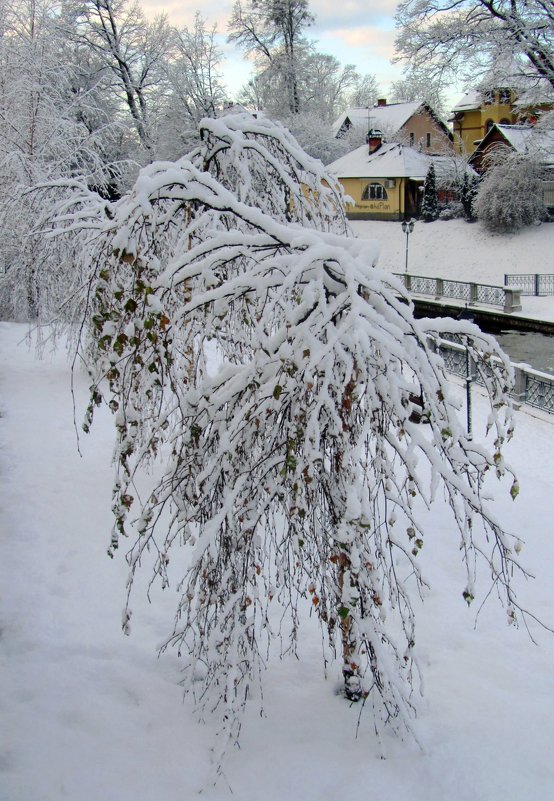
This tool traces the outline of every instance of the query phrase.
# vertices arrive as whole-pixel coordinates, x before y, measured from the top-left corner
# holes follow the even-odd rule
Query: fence
[[[436,300],[447,298],[462,301],[469,305],[486,304],[501,307],[503,312],[507,314],[521,310],[520,290],[516,288],[503,287],[458,281],[447,279],[418,276],[405,273],[396,275],[403,280],[406,289],[409,293],[431,296]]]
[[[521,295],[540,296],[545,296],[554,295],[554,274],[505,274],[504,279],[504,283],[506,287],[519,288]]]
[[[542,196],[543,202],[546,207],[550,209],[554,208],[554,181],[545,181],[543,187],[542,192]]]
[[[550,413],[554,414],[554,376],[549,375],[520,364],[513,364],[515,372],[515,383],[512,395],[517,402],[526,404]],[[468,359],[467,351],[464,346],[454,341],[439,339],[438,344],[438,349],[445,362],[446,370],[465,378],[471,376],[476,383],[483,384],[482,378],[477,371],[472,359]]]

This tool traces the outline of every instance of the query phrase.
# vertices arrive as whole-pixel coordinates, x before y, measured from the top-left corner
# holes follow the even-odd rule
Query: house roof
[[[332,126],[333,137],[337,135],[344,123],[348,120],[354,128],[363,129],[366,133],[370,128],[378,129],[389,134],[396,133],[424,104],[418,101],[406,103],[394,103],[380,106],[366,107],[351,107],[345,110],[335,121]]]
[[[524,77],[512,77],[509,82],[511,87],[517,93],[517,98],[514,102],[514,106],[520,108],[524,108],[531,105],[550,105],[554,103],[552,88],[548,82],[544,80],[525,80]],[[483,93],[478,89],[473,89],[466,92],[456,105],[452,108],[453,113],[480,109],[483,102]]]
[[[482,98],[480,90],[471,90],[466,92],[463,96],[453,108],[452,111],[455,112],[465,111],[478,109],[482,103]]]
[[[441,186],[450,182],[468,170],[463,159],[450,155],[429,155],[409,146],[398,143],[383,144],[375,153],[369,154],[367,145],[363,145],[328,165],[327,170],[337,178],[409,178],[413,180],[424,180],[431,164],[435,165],[437,181]]]
[[[472,157],[483,152],[497,133],[518,153],[535,157],[545,164],[550,166],[554,165],[554,131],[526,125],[508,125],[494,124],[480,143]]]

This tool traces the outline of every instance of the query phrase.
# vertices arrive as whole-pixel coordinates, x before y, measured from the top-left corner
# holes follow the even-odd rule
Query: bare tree
[[[60,61],[61,40],[59,35],[57,8],[54,3],[16,0],[12,2],[0,2],[2,25],[0,32],[0,178],[3,189],[0,205],[0,294],[3,315],[35,319],[42,308],[55,305],[59,297],[54,287],[60,288],[50,244],[36,234],[36,228],[49,203],[31,191],[36,184],[79,175],[98,187],[106,185],[107,178],[102,139],[109,141],[109,126],[104,119],[104,128],[84,125],[83,110],[87,103],[86,93],[74,93],[76,74],[72,61]]]
[[[103,67],[112,77],[112,88],[116,90],[129,114],[142,147],[151,157],[153,136],[149,117],[150,95],[162,86],[164,78],[163,62],[170,52],[171,31],[164,16],[160,16],[152,23],[147,22],[138,4],[125,0],[86,0],[82,3],[75,0],[72,6],[68,6],[72,17],[66,29],[72,40],[87,47],[96,55]]]
[[[216,27],[208,28],[204,19],[197,13],[192,26],[174,30],[171,57],[166,60],[165,67],[168,89],[158,108],[158,129],[156,145],[156,156],[166,158],[178,158],[197,143],[199,121],[206,116],[212,117],[221,112],[227,101],[220,68],[222,54],[215,41]]]
[[[445,113],[446,103],[444,90],[433,71],[423,68],[416,70],[409,68],[405,71],[402,79],[392,82],[390,99],[394,102],[408,102],[417,101],[427,103],[440,117]]]
[[[371,74],[366,74],[362,76],[358,76],[356,81],[349,93],[347,99],[347,106],[371,108],[377,101],[381,93],[376,77]]]
[[[280,74],[285,81],[289,112],[294,114],[300,112],[299,80],[298,75],[298,51],[303,43],[303,32],[313,21],[313,15],[309,12],[307,0],[247,0],[244,4],[239,1],[235,5],[229,25],[229,41],[237,43],[245,52],[253,54],[264,68]]]
[[[506,80],[523,74],[535,79],[544,79],[554,90],[554,4],[549,0],[404,0],[399,5],[396,17],[399,32],[396,41],[397,58],[407,60],[417,68],[424,68],[445,79],[462,74],[475,85],[477,76],[486,72],[501,54],[505,63],[510,62],[516,71],[516,75],[504,75]]]

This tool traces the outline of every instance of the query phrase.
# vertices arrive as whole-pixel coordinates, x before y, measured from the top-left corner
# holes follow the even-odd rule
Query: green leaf
[[[283,391],[283,389],[280,385],[276,385],[273,391],[273,395],[274,399],[278,400],[280,397]]]
[[[349,608],[343,605],[341,605],[338,610],[338,614],[341,619],[344,620],[348,617],[349,613]]]

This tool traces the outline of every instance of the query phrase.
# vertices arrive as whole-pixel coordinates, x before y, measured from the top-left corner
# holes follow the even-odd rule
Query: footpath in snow
[[[132,637],[124,637],[119,626],[127,571],[122,552],[112,562],[106,555],[110,527],[111,421],[105,412],[77,450],[68,365],[62,351],[38,361],[24,343],[25,326],[0,323],[0,711],[2,726],[0,753],[0,800],[13,801],[192,801],[210,771],[211,721],[199,724],[182,698],[177,654],[156,655],[156,647],[171,624],[175,594],[154,592],[151,605],[135,597]],[[525,630],[507,626],[505,612],[490,597],[475,627],[475,613],[489,586],[483,581],[473,610],[462,599],[464,579],[455,533],[439,503],[432,515],[428,538],[419,558],[432,587],[418,611],[417,649],[426,681],[416,726],[424,751],[410,741],[376,740],[369,709],[356,736],[359,707],[351,707],[333,692],[340,665],[329,664],[327,680],[322,672],[320,635],[306,613],[300,660],[288,658],[270,664],[265,680],[264,717],[255,698],[245,720],[241,748],[231,753],[220,785],[206,788],[200,797],[210,801],[269,801],[353,798],[369,801],[496,801],[554,798],[554,714],[554,637],[531,621],[532,642]],[[520,600],[550,625],[554,625],[554,551],[553,510],[554,422],[522,411],[517,413],[517,433],[506,454],[520,478],[521,494],[514,503],[505,488],[495,502],[496,515],[527,542],[520,556],[536,579],[520,583]],[[77,419],[81,418],[86,388],[85,376],[76,375]],[[482,430],[483,404],[475,391],[475,432]]]
[[[504,274],[540,273],[554,275],[554,223],[546,223],[536,226],[530,226],[517,233],[497,235],[485,231],[479,222],[470,224],[461,219],[428,223],[417,221],[413,233],[409,236],[408,259],[408,271],[414,275],[445,278],[504,287]],[[401,273],[405,272],[406,236],[402,231],[400,222],[362,221],[351,223],[354,230],[359,237],[379,240],[380,247],[379,265],[392,272]],[[523,296],[520,316],[554,322],[554,297],[531,297]]]

